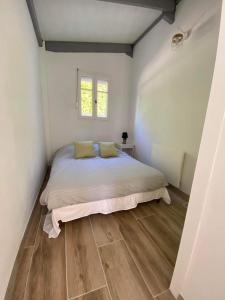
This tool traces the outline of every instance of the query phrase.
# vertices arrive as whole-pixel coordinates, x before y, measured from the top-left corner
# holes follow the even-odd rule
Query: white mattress
[[[138,193],[153,191],[166,186],[167,183],[163,175],[159,171],[136,160],[124,153],[120,151],[118,157],[108,158],[102,158],[98,156],[96,158],[78,159],[74,159],[74,145],[69,145],[58,151],[54,159],[49,181],[41,196],[41,204],[47,205],[49,210],[76,204],[86,203],[95,201],[123,197]]]

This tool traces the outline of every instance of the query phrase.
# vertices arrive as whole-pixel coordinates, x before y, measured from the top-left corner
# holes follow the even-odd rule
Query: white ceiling
[[[158,11],[145,8],[111,3],[103,2],[95,0],[34,0],[35,7],[41,33],[44,40],[67,41],[94,42],[133,43],[143,31],[159,16],[160,12]]]

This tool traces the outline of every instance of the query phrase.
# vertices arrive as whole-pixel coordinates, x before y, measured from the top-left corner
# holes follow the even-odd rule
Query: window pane
[[[97,117],[102,118],[107,118],[108,110],[107,105],[108,107],[108,94],[104,92],[98,92],[97,95]]]
[[[81,80],[81,89],[87,89],[92,90],[92,79],[87,77],[82,77]]]
[[[108,92],[108,83],[109,82],[105,81],[98,80],[97,85],[97,91],[102,92]]]
[[[81,115],[84,116],[92,116],[92,90],[81,90]]]

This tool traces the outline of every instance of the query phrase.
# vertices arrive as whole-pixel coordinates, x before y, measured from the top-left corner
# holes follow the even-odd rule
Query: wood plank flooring
[[[15,263],[14,266],[12,274],[8,287],[5,297],[5,300],[9,300],[13,299],[17,300],[24,299],[28,274],[30,269],[31,261],[32,261],[33,249],[31,248],[26,248],[20,250]]]
[[[127,299],[140,300],[138,299],[147,300],[154,300],[150,293],[142,278],[140,273],[137,268],[129,253],[124,241],[118,241],[115,243],[111,244],[101,247],[100,248],[100,253],[109,288],[112,299]]]
[[[165,225],[165,224],[157,215],[153,215],[153,216],[144,218],[139,220],[141,226],[143,226],[147,231],[148,232],[155,243],[160,249],[164,255],[171,264],[173,266],[175,265],[179,243],[179,237],[177,237],[169,227]]]
[[[158,203],[154,201],[148,203],[140,204],[133,210],[114,213],[109,215],[95,215],[70,222],[61,225],[62,231],[57,239],[49,239],[42,229],[45,209],[37,203],[32,214],[14,266],[6,295],[5,300],[117,300],[170,300],[174,299],[168,289],[170,284],[178,250],[187,207],[187,199],[180,193],[176,193],[176,189],[171,188],[169,191],[173,201],[171,205],[167,205],[162,201]]]
[[[49,239],[47,235],[43,232],[42,227],[44,219],[42,215],[41,227],[39,227],[35,245],[34,250],[33,257],[31,265],[24,300],[37,300],[52,299],[57,300],[66,299],[66,272],[65,249],[65,230],[63,225],[62,230],[60,236],[56,239]]]
[[[125,241],[136,264],[139,269],[143,275],[148,286],[153,296],[154,296],[169,288],[170,281],[172,276],[173,268],[161,251],[154,242],[151,237],[145,229],[139,225],[133,217],[129,212],[121,212],[114,214],[120,224],[121,231]]]
[[[41,217],[42,212],[42,208],[37,201],[34,208],[26,230],[23,241],[23,245],[25,248],[28,247],[34,246],[35,242],[35,240],[39,225]]]
[[[119,228],[119,224],[114,217],[113,214],[105,215],[98,214],[90,216],[94,234],[95,240],[97,245],[100,246],[118,240],[122,239],[122,236]]]
[[[77,298],[74,299],[78,300],[110,300],[110,295],[109,297],[108,289],[105,287],[100,289],[86,294]]]
[[[90,223],[89,218],[81,218],[81,219],[74,221],[66,223],[66,251],[67,263],[66,261],[67,269],[68,294],[68,298],[73,298],[89,291],[94,290],[103,286],[106,284],[97,249],[94,240]]]
[[[156,298],[155,300],[174,300],[174,298],[170,291],[169,290],[161,294],[157,297]]]

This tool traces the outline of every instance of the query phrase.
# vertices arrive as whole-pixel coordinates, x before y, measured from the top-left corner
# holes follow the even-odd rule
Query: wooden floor
[[[175,263],[185,217],[187,202],[173,189],[169,189],[174,204],[167,206],[162,200],[159,204],[155,201],[139,205],[134,210],[120,212],[109,215],[95,215],[63,224],[60,236],[56,239],[51,239],[42,231],[45,209],[38,204],[36,205],[20,248],[8,288],[5,300],[65,300],[69,299],[86,300],[172,300],[173,298],[168,289],[170,284]]]

